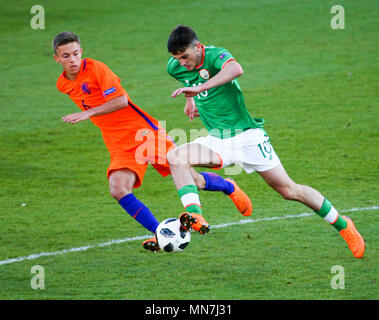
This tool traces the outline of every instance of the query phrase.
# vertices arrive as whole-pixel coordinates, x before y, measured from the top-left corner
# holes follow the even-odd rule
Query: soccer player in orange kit
[[[160,126],[159,122],[132,102],[127,93],[121,85],[120,80],[104,63],[88,58],[82,59],[82,50],[79,37],[71,32],[61,32],[53,40],[54,60],[61,65],[64,70],[57,80],[57,87],[59,91],[68,95],[82,111],[64,116],[62,121],[73,124],[89,119],[101,130],[104,141],[110,153],[111,159],[107,172],[111,194],[130,215],[147,229],[154,233],[159,223],[148,207],[134,196],[133,188],[140,187],[149,162],[164,177],[171,173],[166,158],[166,153],[176,146],[173,141]],[[143,242],[144,248],[153,252],[159,250],[155,236]]]

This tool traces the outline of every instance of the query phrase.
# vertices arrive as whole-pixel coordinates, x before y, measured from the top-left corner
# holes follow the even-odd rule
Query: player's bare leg
[[[171,174],[175,185],[178,190],[184,186],[192,184],[192,185],[196,184],[194,178],[205,187],[205,181],[199,177],[200,174],[195,171],[192,167],[203,167],[212,168],[221,166],[221,161],[217,154],[208,148],[202,145],[194,143],[189,143],[176,148],[169,152],[167,156],[167,159],[170,165]]]
[[[324,197],[316,190],[308,186],[302,185],[296,183],[289,177],[281,163],[279,165],[272,169],[265,171],[259,173],[266,182],[269,185],[286,199],[300,202],[307,206],[313,210],[318,211],[320,210],[324,201]]]
[[[360,259],[363,255],[365,250],[365,244],[363,239],[355,227],[350,218],[340,215],[327,199],[321,195],[318,191],[308,186],[298,184],[289,178],[281,163],[278,166],[270,170],[262,172],[259,172],[263,179],[274,189],[282,195],[285,199],[297,201],[302,203],[315,211],[315,213],[326,220],[336,228],[347,243],[354,256]]]
[[[137,178],[136,174],[132,171],[127,168],[123,169],[112,171],[109,177],[109,186],[110,192],[112,196],[115,200],[120,201],[124,196],[133,192],[133,188],[136,182]]]
[[[215,152],[202,145],[194,143],[190,143],[177,148],[169,153],[167,158],[170,165],[171,172],[174,182],[182,201],[184,207],[186,211],[181,216],[181,221],[184,226],[193,228],[201,233],[208,232],[209,228],[201,229],[201,225],[198,220],[203,220],[200,202],[198,194],[198,190],[217,191],[222,191],[230,197],[240,212],[245,215],[250,215],[252,211],[251,201],[243,191],[239,188],[235,182],[221,177],[213,173],[204,172],[200,173],[196,172],[192,167],[205,167],[212,168],[221,166],[221,160]]]
[[[150,211],[147,206],[135,197],[133,193],[133,189],[137,179],[136,173],[126,168],[124,169],[116,170],[111,173],[109,177],[109,184],[110,192],[113,198],[118,201],[121,206],[136,220],[140,223],[147,229],[155,234],[155,230],[159,223],[152,213]],[[154,252],[160,250],[155,236],[151,237],[153,238],[148,239],[143,242],[143,247],[147,250]]]
[[[218,167],[222,164],[216,153],[202,145],[192,143],[186,144],[174,149],[168,153],[167,158],[170,165],[171,174],[185,210],[187,210],[180,215],[180,221],[183,226],[187,228],[191,228],[203,234],[209,232],[210,226],[203,217],[202,213],[197,184],[198,183],[200,187],[204,187],[205,181],[193,170],[192,166],[205,167]]]

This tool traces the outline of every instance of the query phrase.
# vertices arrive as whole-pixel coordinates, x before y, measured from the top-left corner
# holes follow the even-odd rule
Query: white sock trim
[[[329,212],[324,218],[325,220],[331,224],[335,223],[338,218],[339,214],[336,209],[332,206]]]
[[[197,205],[200,207],[201,207],[200,202],[199,195],[195,193],[190,193],[182,196],[181,199],[184,208],[185,208],[191,205]]]

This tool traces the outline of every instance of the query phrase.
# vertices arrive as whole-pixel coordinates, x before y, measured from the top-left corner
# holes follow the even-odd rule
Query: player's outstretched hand
[[[188,98],[193,97],[200,93],[201,91],[199,87],[199,86],[197,87],[188,87],[180,88],[174,91],[171,95],[172,98],[174,98],[183,93],[187,99]]]
[[[62,118],[62,121],[69,123],[74,124],[81,121],[87,120],[90,118],[90,114],[86,111],[81,111],[83,112],[74,113],[67,115]]]

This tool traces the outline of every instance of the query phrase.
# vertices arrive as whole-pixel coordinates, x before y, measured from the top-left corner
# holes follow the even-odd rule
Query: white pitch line
[[[127,238],[121,239],[117,239],[111,240],[106,242],[92,245],[61,250],[61,251],[48,252],[44,252],[37,254],[33,254],[25,256],[3,260],[0,261],[0,265],[4,265],[27,260],[31,260],[47,256],[53,256],[73,252],[85,251],[92,248],[111,246],[109,245],[117,244],[150,238],[152,234]],[[221,224],[216,225],[212,225],[212,229],[244,224],[259,222],[263,221],[284,220],[282,219],[300,218],[315,215],[315,213],[300,213],[302,214],[280,216],[264,218],[254,219],[244,219],[239,221]],[[379,206],[371,206],[373,207],[357,208],[353,208],[344,210],[340,210],[340,213],[354,212],[359,211],[363,211],[378,210]]]

